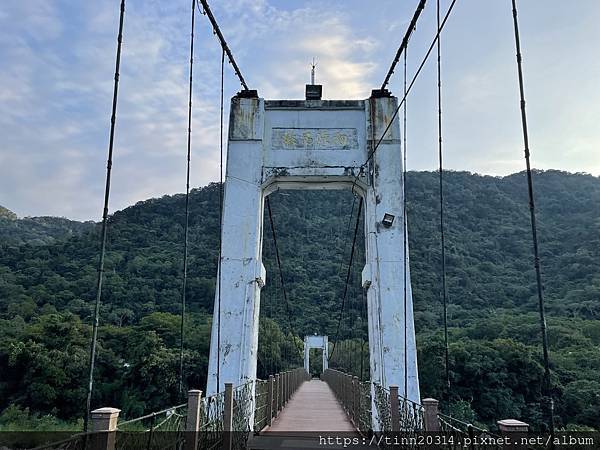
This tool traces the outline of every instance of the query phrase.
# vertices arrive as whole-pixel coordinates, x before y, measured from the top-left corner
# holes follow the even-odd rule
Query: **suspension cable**
[[[223,153],[224,147],[223,143],[224,117],[224,62],[225,52],[223,49],[221,57],[220,102],[220,172],[219,195],[219,262],[218,279],[217,312],[218,316],[217,331],[217,371],[216,375],[217,381],[217,393],[219,393],[220,387],[220,359],[221,337],[221,288],[222,276],[221,272],[222,252],[222,232],[223,210]]]
[[[118,33],[113,94],[108,154],[106,175],[101,237],[101,245],[98,269],[97,288],[94,311],[93,320],[92,338],[90,348],[89,373],[85,415],[84,422],[84,431],[87,431],[89,422],[93,392],[95,362],[101,298],[107,235],[108,213],[111,179],[112,159],[114,142],[117,106],[120,66],[125,6],[125,0],[121,0],[120,8],[119,29]]]
[[[412,79],[402,99],[397,106],[387,125],[372,151],[368,154],[367,158],[361,167],[364,168],[370,161],[382,142],[390,128],[399,111],[413,87],[420,73],[428,59],[454,7],[456,0],[452,0],[452,1],[437,32],[426,53]],[[355,182],[359,179],[357,174]]]
[[[524,88],[524,83],[522,69],[522,57],[521,52],[517,13],[516,0],[512,0],[512,7],[516,54],[519,85],[521,117],[526,165],[529,203],[530,216],[535,269],[540,320],[540,326],[542,338],[544,366],[544,399],[548,404],[548,417],[550,433],[553,441],[555,431],[554,422],[554,409],[551,386],[547,330],[541,273],[537,232],[537,228],[534,198],[532,174],[530,162],[530,154]]]
[[[183,360],[184,356],[184,330],[186,299],[188,256],[189,218],[189,202],[190,180],[191,143],[192,129],[192,107],[193,85],[193,68],[194,46],[195,10],[195,0],[192,0],[191,19],[189,77],[188,119],[187,142],[186,192],[185,203],[184,247],[183,262],[183,275],[181,299],[180,345],[179,366],[179,394],[183,395],[184,364]]]
[[[426,0],[420,0],[412,19],[406,31],[403,39],[399,48],[398,49],[394,59],[382,84],[381,88],[382,92],[388,84],[391,77],[394,72],[396,66],[399,61],[402,54],[406,49],[409,40],[411,35],[416,28],[416,24],[420,15],[423,10],[425,6]]]
[[[406,136],[407,128],[407,102],[405,101],[403,105],[403,161],[402,184],[403,217],[404,221],[403,226],[404,230],[403,243],[403,257],[405,266],[403,275],[404,281],[403,303],[404,317],[404,397],[408,398],[408,361],[407,350],[408,352],[407,339],[408,335],[407,330],[407,289],[408,279],[407,275],[408,269],[408,247],[407,234],[408,230],[407,219],[406,192],[407,156],[407,140]],[[407,48],[404,53],[403,64],[403,95],[406,95],[407,83]]]
[[[221,46],[223,50],[227,55],[229,61],[232,65],[234,69],[235,73],[244,89],[249,91],[249,88],[238,66],[228,45],[212,12],[208,4],[207,0],[199,0],[202,4],[204,11],[212,25],[214,32],[217,36],[220,42]]]
[[[284,278],[282,268],[281,260],[276,235],[273,219],[271,206],[269,197],[267,197],[266,202],[271,230],[276,254],[276,259],[278,267],[280,280],[281,285],[284,299],[284,302],[288,319],[290,330],[292,333],[293,337],[296,336],[293,326],[292,318],[290,310]],[[294,338],[294,343],[298,350],[300,355],[302,356],[303,352],[299,347],[297,343]]]
[[[439,189],[440,211],[440,234],[441,256],[441,271],[444,333],[445,361],[445,368],[446,388],[449,394],[450,385],[449,366],[448,331],[447,320],[447,298],[446,275],[445,238],[444,213],[443,184],[443,159],[442,136],[442,113],[441,104],[442,100],[441,81],[441,39],[437,39],[437,86],[438,108],[438,149],[439,171]],[[440,26],[440,0],[436,0],[437,7],[436,11],[438,31]]]
[[[361,196],[359,203],[353,240],[345,283],[345,285],[343,293],[341,306],[339,314],[336,332],[332,351],[328,358],[332,359],[336,349],[337,345],[344,308],[346,301],[347,294],[351,272],[354,256],[357,237],[362,209],[363,203],[363,199]]]
[[[345,233],[343,234],[346,238],[342,246],[342,250],[341,254],[339,270],[338,271],[340,279],[342,278],[346,252],[346,248],[350,245],[350,240],[351,234],[350,234],[353,216],[356,205],[356,201],[357,197],[353,191],[353,198],[352,205],[350,209],[350,213],[347,221]],[[343,224],[339,233],[342,234],[343,230]],[[343,323],[343,316],[341,320]]]
[[[348,219],[345,233],[346,239],[343,244],[342,249],[339,268],[338,272],[341,279],[343,273],[343,269],[345,258],[346,253],[346,249],[350,243],[350,233],[353,215],[355,209],[356,203],[356,195],[353,195],[353,200]]]

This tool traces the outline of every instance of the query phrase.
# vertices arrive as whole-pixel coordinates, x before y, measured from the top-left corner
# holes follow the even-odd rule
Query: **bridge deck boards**
[[[313,379],[302,384],[279,415],[274,421],[272,425],[266,432],[298,431],[298,432],[323,431],[354,432],[356,431],[345,412],[326,383],[317,379]]]
[[[255,436],[249,443],[249,449],[267,449],[285,448],[289,450],[297,449],[322,448],[317,437],[319,432],[344,433],[345,437],[350,434],[359,436],[334,394],[326,383],[317,379],[313,379],[302,384],[269,428],[262,431],[259,436]],[[337,446],[328,446],[328,449],[342,448]]]

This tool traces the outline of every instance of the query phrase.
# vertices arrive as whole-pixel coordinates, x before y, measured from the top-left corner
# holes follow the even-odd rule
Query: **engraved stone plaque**
[[[356,128],[272,128],[272,148],[278,150],[348,150],[358,148],[358,140]]]

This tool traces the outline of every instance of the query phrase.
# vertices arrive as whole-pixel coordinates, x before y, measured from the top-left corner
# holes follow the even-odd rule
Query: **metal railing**
[[[493,450],[500,449],[502,446],[496,444],[497,440],[502,437],[471,424],[441,413],[437,414],[439,425],[439,431],[449,436],[456,437],[451,441],[458,443],[454,446],[449,444],[446,448],[465,448],[464,444],[459,446],[458,442],[464,442],[464,438],[468,437],[469,445],[466,447],[472,450],[479,449],[488,449]]]
[[[45,444],[36,447],[31,450],[86,450],[86,446],[87,440],[91,435],[91,433],[79,433],[64,439],[49,444]]]
[[[187,403],[142,416],[134,419],[118,422],[115,445],[116,450],[142,449],[149,450],[157,450],[169,448],[177,448],[184,440],[185,425],[187,414]]]
[[[257,380],[255,388],[254,430],[257,433],[264,429],[272,424],[273,419],[275,419],[291,398],[295,391],[301,386],[303,382],[310,379],[310,375],[302,368],[299,368],[269,376],[269,380]]]
[[[373,383],[375,398],[375,403],[377,410],[377,416],[380,427],[380,431],[398,431],[404,433],[411,433],[425,430],[425,423],[424,416],[425,410],[423,406],[400,395],[396,386],[392,386],[386,388],[377,383]]]
[[[252,380],[236,387],[226,382],[224,391],[207,397],[201,398],[201,391],[192,390],[187,393],[189,402],[129,420],[119,420],[119,410],[112,408],[101,408],[91,412],[93,432],[76,434],[63,440],[38,447],[35,450],[84,450],[91,446],[96,449],[109,450],[191,450],[224,448],[229,450],[246,448],[248,437],[252,429],[257,432],[270,425],[303,382],[309,380],[310,376],[303,368],[299,368],[269,376],[269,380]]]
[[[221,445],[223,436],[224,427],[225,391],[200,399],[199,413],[200,413],[198,429],[199,433],[199,440],[200,448],[213,449],[217,448]],[[188,432],[190,427],[188,426]]]
[[[255,403],[254,426],[254,430],[260,431],[269,425],[269,402],[271,402],[271,408],[272,406],[272,396],[269,400],[269,388],[270,386],[269,381],[263,380],[256,380],[255,391]]]
[[[322,380],[326,382],[335,394],[353,424],[361,433],[365,434],[372,430],[371,407],[371,383],[358,381],[358,377],[349,375],[337,370],[326,369],[321,376]]]
[[[326,381],[337,397],[354,425],[360,432],[365,433],[372,431],[373,427],[372,417],[376,417],[376,432],[400,432],[406,435],[416,434],[425,430],[425,408],[420,404],[398,395],[398,388],[394,386],[386,388],[377,383],[361,382],[357,378],[339,371],[328,369],[323,373],[322,378]],[[374,404],[376,411],[371,411]]]

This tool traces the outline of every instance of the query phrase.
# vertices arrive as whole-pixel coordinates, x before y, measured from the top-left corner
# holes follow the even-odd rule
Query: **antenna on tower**
[[[311,84],[306,84],[306,100],[321,100],[322,96],[322,85],[315,85],[315,71],[317,64],[315,59],[313,56],[311,66]]]
[[[314,85],[315,83],[315,70],[317,65],[314,57],[312,58],[311,69],[311,84]]]

